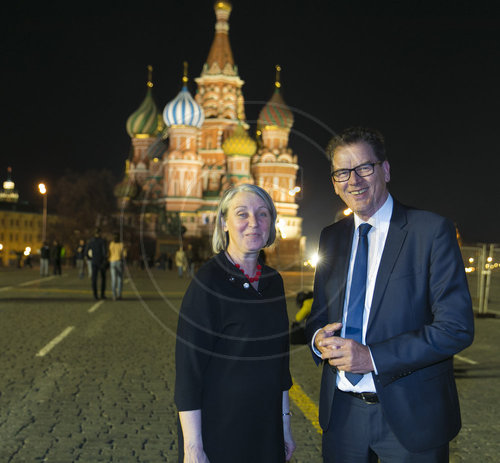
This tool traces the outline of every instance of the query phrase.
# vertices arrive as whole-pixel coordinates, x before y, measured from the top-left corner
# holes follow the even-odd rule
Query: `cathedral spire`
[[[275,84],[276,89],[278,89],[281,87],[280,76],[281,69],[280,65],[276,65],[275,67],[276,71],[276,75]]]
[[[229,40],[229,18],[232,8],[231,2],[226,1],[215,1],[214,8],[217,20],[215,26],[215,36],[211,46],[207,60],[205,64],[203,73],[214,74],[236,75],[234,60]]]
[[[152,76],[153,69],[152,65],[148,65],[147,67],[148,71],[148,76],[147,87],[151,88],[153,87]]]
[[[183,86],[187,86],[188,80],[188,63],[189,62],[185,61],[183,63],[183,76],[182,78]]]
[[[257,126],[259,130],[270,128],[281,128],[289,131],[293,125],[294,121],[293,113],[284,101],[280,91],[281,87],[281,82],[280,78],[281,68],[280,64],[275,66],[276,71],[275,88],[274,92],[271,98],[262,109],[258,117]]]

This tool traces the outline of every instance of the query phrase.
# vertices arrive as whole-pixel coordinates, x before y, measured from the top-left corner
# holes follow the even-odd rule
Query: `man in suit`
[[[329,146],[332,157],[332,180],[335,191],[355,214],[323,229],[318,250],[322,260],[316,271],[313,304],[306,329],[316,363],[323,365],[319,412],[319,420],[323,430],[323,461],[345,463],[380,462],[448,462],[449,441],[456,436],[461,426],[458,398],[453,371],[453,355],[472,344],[474,326],[472,305],[453,223],[433,213],[403,206],[389,194],[390,167],[386,157],[383,137],[375,129],[351,128],[332,139]]]

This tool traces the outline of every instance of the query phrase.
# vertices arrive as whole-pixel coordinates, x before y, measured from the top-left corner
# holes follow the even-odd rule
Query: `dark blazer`
[[[459,405],[453,370],[453,355],[470,345],[473,339],[474,324],[472,306],[454,225],[448,220],[430,212],[408,208],[395,201],[393,213],[376,280],[365,342],[370,348],[378,374],[372,373],[377,393],[388,424],[404,446],[412,452],[419,452],[448,443],[458,432],[461,426]],[[305,331],[310,342],[316,330],[327,324],[342,320],[346,283],[354,230],[354,218],[351,216],[324,229],[321,233],[319,251],[321,262],[316,271],[314,286],[314,301]],[[319,420],[323,430],[328,429],[336,381],[336,370],[313,353],[316,363],[324,363],[320,395]]]

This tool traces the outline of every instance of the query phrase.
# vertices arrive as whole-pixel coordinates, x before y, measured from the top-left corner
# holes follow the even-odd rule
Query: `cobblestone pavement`
[[[87,279],[79,280],[74,269],[64,269],[62,277],[51,277],[40,280],[35,269],[1,269],[0,274],[0,421],[0,462],[24,463],[29,462],[177,462],[176,413],[173,398],[175,329],[179,304],[189,279],[178,279],[173,271],[133,271],[125,285],[124,300],[97,302],[91,298],[90,284]],[[500,462],[499,423],[499,408],[495,393],[499,384],[500,364],[498,357],[500,318],[476,318],[476,342],[456,359],[456,373],[462,408],[463,430],[452,443],[452,462]],[[300,393],[292,404],[294,435],[298,446],[292,462],[321,462],[321,437],[310,417],[318,404],[320,369],[315,366],[306,347],[296,344],[292,347],[291,371]],[[296,313],[295,292],[312,284],[312,275],[288,273],[284,275],[288,296],[290,318]],[[499,280],[493,280],[491,310],[500,310]]]

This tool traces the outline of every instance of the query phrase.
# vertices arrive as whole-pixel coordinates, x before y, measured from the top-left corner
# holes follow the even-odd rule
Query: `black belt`
[[[375,404],[380,402],[376,393],[366,392],[361,393],[349,391],[343,391],[339,389],[336,389],[344,394],[348,394],[356,398],[363,400],[365,403],[370,404]]]

